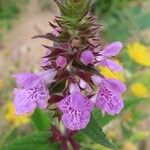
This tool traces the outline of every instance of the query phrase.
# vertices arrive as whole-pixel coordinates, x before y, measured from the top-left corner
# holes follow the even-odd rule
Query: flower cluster
[[[55,24],[50,23],[53,31],[44,35],[35,36],[34,38],[46,38],[54,42],[53,46],[42,45],[47,49],[45,55],[42,59],[42,67],[44,71],[38,74],[30,73],[19,74],[15,75],[17,80],[18,88],[14,90],[15,99],[14,103],[17,115],[21,115],[25,113],[30,113],[34,111],[36,107],[43,109],[45,109],[55,103],[55,107],[58,107],[61,113],[61,119],[65,127],[71,130],[79,130],[86,127],[90,120],[90,115],[95,106],[96,107],[102,110],[102,112],[111,115],[119,114],[124,106],[122,95],[125,91],[126,87],[121,81],[114,79],[105,77],[102,73],[97,70],[97,66],[104,66],[109,68],[113,72],[119,72],[124,68],[111,59],[120,52],[122,45],[120,42],[115,42],[107,46],[103,49],[100,44],[99,33],[101,27],[96,21],[96,17],[92,16],[87,8],[89,4],[83,5],[86,9],[81,10],[81,13],[77,14],[68,13],[67,11],[71,11],[69,5],[56,1],[62,12],[62,17],[55,17],[54,22]],[[74,1],[75,6],[80,2]]]

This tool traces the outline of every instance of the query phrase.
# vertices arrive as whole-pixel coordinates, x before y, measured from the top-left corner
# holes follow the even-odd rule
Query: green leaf
[[[93,114],[96,120],[98,120],[98,124],[102,127],[106,125],[114,119],[116,118],[116,116],[112,116],[108,115],[103,116],[103,115],[100,110],[101,109],[94,109]]]
[[[102,129],[94,118],[93,115],[92,115],[89,123],[86,128],[81,131],[81,133],[92,139],[93,141],[102,145],[108,148],[112,149],[117,150],[117,149],[106,137],[102,130]]]
[[[35,149],[36,150],[55,150],[59,149],[59,145],[54,144],[50,143],[50,136],[51,136],[49,132],[36,132],[22,138],[16,139],[8,144],[9,145],[4,146],[1,150],[31,150]]]
[[[62,18],[61,25],[64,27],[62,28],[69,27],[73,29],[77,29],[80,23],[80,22],[85,15],[90,11],[90,8],[92,4],[92,1],[90,0],[76,0],[78,1],[70,0],[65,0],[64,3],[63,3],[58,0],[54,0],[58,6],[60,10],[62,15],[62,16],[61,20]]]
[[[66,85],[66,79],[62,79],[64,80],[60,80],[53,84],[50,89],[49,89],[51,93],[57,93],[61,92],[65,89]]]
[[[36,109],[32,116],[32,119],[33,123],[38,130],[41,131],[48,130],[50,127],[50,117],[46,116],[48,115],[46,114],[42,111],[40,109]]]

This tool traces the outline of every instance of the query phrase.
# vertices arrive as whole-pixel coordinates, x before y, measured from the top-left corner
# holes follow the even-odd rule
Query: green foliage
[[[69,28],[69,27],[74,29],[78,27],[80,22],[85,15],[86,15],[90,8],[92,2],[89,0],[85,0],[87,1],[83,0],[78,1],[72,0],[65,0],[65,4],[62,3],[58,0],[54,0],[58,6],[62,14],[62,18],[63,18],[61,25],[64,27],[62,28]]]
[[[100,144],[108,148],[115,149],[117,149],[106,137],[102,130],[102,129],[97,122],[93,116],[91,116],[90,122],[88,124],[86,128],[81,131],[81,133],[86,135],[86,136],[90,138],[95,142]]]
[[[103,116],[100,110],[101,109],[94,109],[93,114],[96,120],[98,120],[98,124],[102,127],[103,127],[109,123],[114,119],[117,117],[108,115]]]
[[[77,2],[73,0],[65,0],[65,5],[64,5],[57,0],[53,0],[56,2],[60,9],[63,16],[71,19],[75,19],[79,20],[82,19],[89,10],[90,8],[90,1],[88,0],[87,1],[83,0],[77,1]]]
[[[37,108],[32,116],[32,120],[35,127],[40,131],[48,130],[50,127],[50,117],[48,117],[48,115],[44,112]]]
[[[41,150],[55,150],[59,149],[59,145],[54,144],[50,143],[50,133],[48,132],[36,132],[22,138],[16,139],[7,145],[2,148],[1,150],[34,150],[32,149]]]
[[[110,41],[112,41],[119,40],[123,42],[127,41],[128,37],[133,37],[138,34],[140,30],[142,30],[146,29],[150,27],[150,23],[149,19],[147,19],[150,14],[150,10],[146,10],[137,3],[132,3],[128,0],[121,0],[123,1],[117,0],[110,0],[112,1],[104,0],[97,0],[96,5],[95,3],[96,11],[96,15],[97,13],[100,17],[101,15],[101,21],[105,28],[104,32],[103,33],[106,39]],[[140,35],[139,38],[140,40]]]
[[[95,4],[95,6],[99,9],[96,9],[96,13],[100,15],[101,15],[104,14],[102,15],[108,14],[112,14],[114,10],[119,9],[120,10],[124,7],[128,5],[129,0],[97,0]]]
[[[5,0],[7,1],[1,0],[0,3],[1,3],[0,8],[0,18],[1,20],[4,19],[2,20],[6,19],[10,19],[14,17],[14,15],[18,14],[20,11],[20,10],[13,1],[9,1]]]
[[[55,93],[59,93],[63,91],[65,89],[66,85],[66,79],[62,79],[64,80],[61,80],[57,82],[52,85],[51,89],[50,90],[49,88],[50,92]]]

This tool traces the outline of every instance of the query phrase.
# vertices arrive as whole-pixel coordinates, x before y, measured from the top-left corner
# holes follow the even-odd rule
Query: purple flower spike
[[[42,38],[52,41],[47,45],[42,45],[46,49],[46,53],[42,58],[41,67],[45,70],[37,74],[31,73],[26,73],[18,74],[14,76],[16,78],[18,87],[14,91],[15,98],[14,103],[16,110],[16,114],[21,115],[25,113],[32,113],[37,108],[43,109],[48,108],[54,112],[53,118],[57,119],[63,123],[65,128],[67,128],[65,133],[57,134],[57,126],[53,136],[53,141],[61,143],[61,149],[69,149],[72,145],[72,148],[77,150],[81,147],[76,142],[71,135],[74,135],[77,131],[86,127],[90,120],[90,115],[95,105],[103,111],[111,115],[118,114],[124,106],[122,95],[126,89],[125,85],[120,81],[113,79],[106,79],[104,71],[105,68],[115,73],[122,71],[123,67],[114,61],[112,57],[116,56],[120,51],[122,47],[122,43],[118,42],[119,41],[110,44],[103,49],[102,50],[101,37],[99,36],[102,26],[97,21],[95,16],[91,15],[90,10],[91,3],[90,0],[54,0],[60,9],[61,16],[55,16],[53,21],[48,22],[51,28],[50,32],[35,36],[32,38]],[[79,1],[83,1],[83,5],[89,9],[83,9],[82,7],[78,8]],[[82,14],[75,14],[77,9]],[[52,108],[57,105],[59,107]],[[69,141],[70,145],[67,145]]]
[[[62,116],[62,120],[66,128],[70,129],[71,130],[79,130],[85,128],[88,123],[90,119],[90,113],[93,109],[93,104],[88,98],[84,96],[78,91],[77,91],[66,97],[58,103],[58,106],[60,110],[64,113]]]
[[[58,56],[56,60],[57,67],[58,66],[62,68],[64,68],[67,64],[67,59],[66,58],[62,56]]]
[[[114,115],[120,113],[120,112],[123,108],[124,107],[124,103],[121,97],[121,95],[126,89],[125,85],[120,81],[113,79],[103,79],[100,86],[100,89],[97,96],[96,100],[95,105],[99,108],[104,112],[109,113],[107,114]]]
[[[15,75],[16,79],[17,79],[17,83],[19,87],[19,88],[14,90],[14,94],[15,98],[14,103],[17,115],[22,115],[26,113],[31,113],[36,109],[34,108],[38,107],[42,109],[45,109],[47,106],[47,102],[50,96],[49,97],[49,92],[46,86],[45,85],[43,80],[41,76],[31,73],[26,73],[24,74],[19,74]]]
[[[89,64],[93,64],[94,60],[94,56],[92,52],[90,50],[86,50],[82,52],[81,55],[80,59],[83,64],[87,66]]]

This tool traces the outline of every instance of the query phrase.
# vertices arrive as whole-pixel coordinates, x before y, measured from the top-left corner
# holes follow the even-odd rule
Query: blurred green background
[[[99,110],[94,111],[95,116],[104,130],[107,136],[108,137],[119,146],[120,150],[150,150],[150,112],[149,108],[150,100],[150,0],[97,0],[93,6],[92,12],[97,15],[98,22],[103,25],[100,33],[102,45],[105,45],[114,41],[119,41],[123,42],[124,46],[123,50],[115,60],[124,66],[124,72],[114,73],[105,68],[100,68],[106,76],[119,79],[126,83],[127,87],[127,91],[124,96],[125,103],[125,107],[123,111],[119,116],[113,117],[105,116],[104,118]],[[45,43],[52,44],[48,41],[35,40],[31,40],[31,37],[39,33],[44,33],[49,31],[48,20],[52,20],[54,16],[59,14],[58,8],[52,0],[0,0],[0,147],[17,137],[20,137],[38,129],[47,129],[45,125],[36,127],[35,123],[38,115],[45,116],[47,122],[48,113],[44,114],[38,110],[31,117],[27,116],[19,117],[15,116],[14,109],[12,104],[13,98],[12,91],[15,86],[15,82],[11,76],[13,73],[25,71],[24,72],[30,71],[37,72],[40,68],[40,60],[44,52],[41,44]],[[105,150],[107,149],[90,141],[81,135],[76,137],[81,143],[83,150]]]

